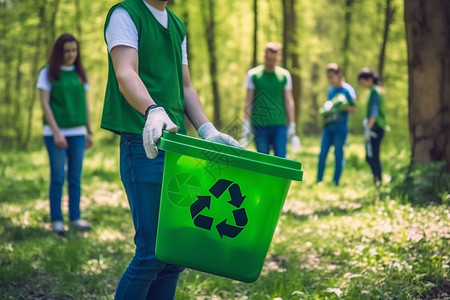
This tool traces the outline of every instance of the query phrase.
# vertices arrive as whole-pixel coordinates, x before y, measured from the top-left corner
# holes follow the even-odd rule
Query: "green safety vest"
[[[255,72],[252,76],[252,80],[255,86],[251,117],[251,121],[254,126],[265,126],[286,125],[286,116],[284,98],[284,90],[287,80],[282,68],[277,66],[274,72],[265,72],[263,64],[255,68]]]
[[[61,70],[59,79],[52,82],[50,94],[50,106],[57,124],[61,128],[68,128],[80,126],[87,124],[86,101],[85,88],[76,70],[67,71]],[[45,117],[44,118],[44,124],[47,124]]]
[[[384,95],[379,86],[375,85],[374,85],[371,90],[369,96],[367,104],[366,117],[368,120],[370,117],[370,112],[373,100],[373,95],[376,94],[378,95],[378,115],[376,119],[375,126],[381,129],[385,130],[387,125],[386,116],[386,104]]]
[[[111,16],[114,9],[119,6],[123,7],[129,14],[137,29],[139,40],[138,52],[139,64],[138,69],[139,75],[149,93],[157,105],[164,107],[171,120],[177,125],[180,133],[186,133],[184,114],[184,108],[185,104],[183,86],[182,54],[181,45],[185,35],[185,27],[183,22],[168,9],[168,28],[164,28],[152,14],[142,0],[125,0],[111,8],[107,16],[105,27],[105,32]],[[102,128],[118,133],[125,132],[141,134],[145,124],[145,117],[138,111],[131,106],[120,92],[110,54],[108,54],[109,71],[101,123]]]

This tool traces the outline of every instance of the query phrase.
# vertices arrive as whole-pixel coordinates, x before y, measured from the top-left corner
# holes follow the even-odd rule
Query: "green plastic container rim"
[[[192,157],[232,167],[251,171],[264,174],[298,181],[302,181],[303,174],[301,162],[252,151],[231,146],[203,140],[185,135],[172,133],[165,130],[158,143],[158,148],[162,150]]]

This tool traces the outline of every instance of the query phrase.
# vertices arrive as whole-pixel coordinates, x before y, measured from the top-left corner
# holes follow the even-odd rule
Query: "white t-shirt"
[[[260,70],[259,67],[255,67],[255,68],[249,70],[247,74],[246,81],[246,85],[247,89],[249,89],[254,90],[255,88],[252,78],[252,77],[256,71],[257,72]],[[282,72],[286,77],[286,83],[284,89],[286,91],[292,90],[292,78],[289,71],[283,68],[277,67],[277,71]]]
[[[52,85],[48,77],[48,68],[44,68],[40,71],[37,82],[36,88],[42,90],[50,92]],[[60,128],[61,133],[65,136],[73,136],[86,135],[86,126],[78,126],[71,128]],[[53,133],[49,125],[44,125],[43,132],[43,136],[52,136]],[[75,68],[75,66],[61,66],[61,71],[73,71]],[[84,85],[85,91],[89,90],[89,85],[87,83]]]
[[[111,15],[105,34],[105,35],[109,53],[115,46],[127,46],[138,50],[138,46],[139,42],[137,29],[128,12],[122,7],[117,7]],[[168,15],[166,8],[162,11],[155,8],[142,0],[153,15],[163,27],[168,28]],[[181,47],[182,51],[182,65],[188,65],[188,61],[186,45],[186,36],[183,40]]]

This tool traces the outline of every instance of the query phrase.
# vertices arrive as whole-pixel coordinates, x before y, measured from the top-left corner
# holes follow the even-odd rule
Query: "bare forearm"
[[[155,104],[138,73],[138,67],[139,63],[137,50],[133,48],[125,46],[118,46],[113,48],[110,52],[120,91],[130,105],[143,114],[150,105]]]
[[[346,108],[345,106],[345,111],[349,112],[350,113],[355,113],[356,111],[356,107],[354,106],[347,106]]]
[[[295,123],[295,106],[293,98],[292,91],[285,91],[285,109],[287,114],[288,120],[291,123]]]
[[[369,129],[372,129],[376,122],[376,118],[374,117],[370,117],[367,125]]]
[[[244,109],[244,118],[250,121],[251,117],[253,106],[254,90],[252,89],[247,89],[245,106]]]
[[[116,75],[119,85],[119,89],[122,94],[131,106],[143,114],[145,113],[145,111],[150,105],[155,104],[144,84],[138,74],[130,70],[128,71],[124,71]]]
[[[198,95],[193,86],[188,86],[184,88],[185,104],[185,112],[187,116],[196,129],[197,129],[203,124],[209,121],[204,111],[201,103],[199,99]]]
[[[59,133],[59,127],[57,123],[52,110],[50,106],[50,94],[48,91],[40,90],[40,99],[41,105],[43,109],[45,119],[47,123],[55,135],[58,131]]]
[[[86,115],[87,119],[86,128],[88,132],[88,133],[92,133],[91,121],[90,114],[90,110],[88,101],[87,92],[85,97],[86,105]]]

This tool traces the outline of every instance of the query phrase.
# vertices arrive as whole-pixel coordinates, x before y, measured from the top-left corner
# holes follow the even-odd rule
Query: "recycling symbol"
[[[245,208],[240,208],[246,196],[242,195],[239,185],[231,181],[223,179],[219,179],[209,190],[212,196],[214,196],[217,201],[219,201],[220,196],[228,190],[231,200],[227,202],[235,209],[232,212],[234,219],[235,226],[228,222],[227,218],[221,221],[215,226],[221,238],[227,236],[234,239],[244,228],[248,221]],[[195,226],[201,228],[208,230],[211,230],[214,222],[214,218],[203,214],[203,210],[210,210],[211,206],[211,195],[206,196],[197,196],[197,200],[190,206],[191,217]]]

